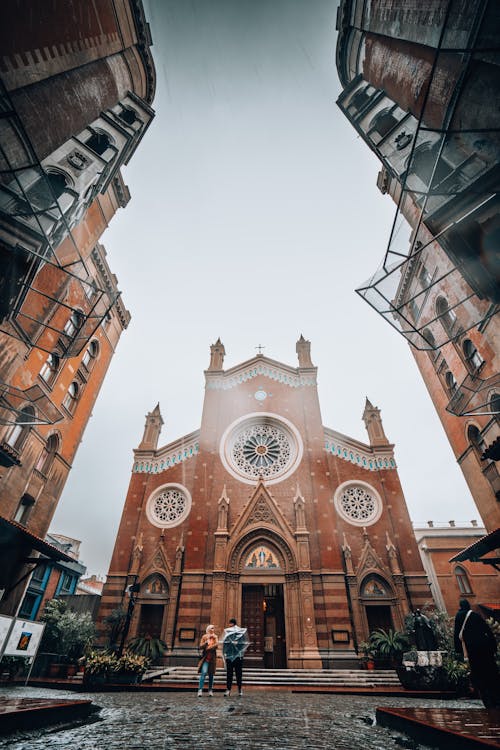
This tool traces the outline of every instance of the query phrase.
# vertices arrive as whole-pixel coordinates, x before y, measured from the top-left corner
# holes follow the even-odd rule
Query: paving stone
[[[226,699],[220,694],[198,698],[196,693],[137,694],[127,692],[80,694],[80,698],[90,698],[102,708],[101,722],[53,733],[36,730],[25,736],[11,736],[0,740],[0,747],[14,750],[91,750],[102,747],[108,750],[173,750],[191,748],[208,750],[300,750],[310,748],[317,750],[398,750],[405,745],[397,740],[405,737],[391,729],[373,725],[376,709],[382,700],[376,696],[270,693],[264,690],[248,692],[241,699],[236,696]],[[479,702],[423,700],[385,697],[382,704],[397,707],[417,706],[458,708],[479,706]],[[40,698],[44,697],[75,698],[75,693],[36,688],[18,688],[7,692],[11,696]],[[0,696],[8,694],[1,688]]]

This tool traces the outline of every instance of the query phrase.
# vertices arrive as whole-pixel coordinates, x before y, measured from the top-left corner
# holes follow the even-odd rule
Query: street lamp
[[[136,583],[130,585],[125,589],[129,595],[129,600],[120,645],[118,651],[118,657],[121,657],[123,653],[125,643],[130,627],[131,620],[137,598],[135,595],[139,593],[140,589],[140,584],[136,582]]]

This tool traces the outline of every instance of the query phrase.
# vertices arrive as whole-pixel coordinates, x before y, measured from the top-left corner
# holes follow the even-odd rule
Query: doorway
[[[369,605],[365,607],[367,617],[369,633],[371,633],[375,630],[382,629],[386,631],[392,628],[393,626],[391,614],[391,607],[388,605]]]
[[[160,638],[162,626],[164,606],[160,604],[142,604],[141,607],[138,631],[138,636],[148,636],[152,638]]]
[[[269,668],[286,668],[286,647],[283,584],[251,584],[242,586],[242,625],[248,629],[250,644],[245,657],[250,666]]]

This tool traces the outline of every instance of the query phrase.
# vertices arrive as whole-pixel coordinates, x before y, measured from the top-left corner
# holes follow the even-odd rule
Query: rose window
[[[242,481],[253,483],[261,478],[268,482],[280,481],[294,471],[301,457],[301,444],[300,437],[295,429],[290,423],[265,415],[259,415],[259,417],[240,420],[226,431],[221,444],[221,457],[228,471]]]
[[[381,514],[382,510],[382,504],[377,492],[367,484],[363,483],[352,483],[348,482],[338,488],[335,498],[335,504],[338,512],[345,520],[354,525],[363,526],[371,525],[377,521]]]
[[[160,488],[150,496],[148,500],[146,510],[148,518],[153,525],[162,528],[179,525],[187,516],[191,506],[191,499],[187,490],[179,485],[175,485],[171,484]]]

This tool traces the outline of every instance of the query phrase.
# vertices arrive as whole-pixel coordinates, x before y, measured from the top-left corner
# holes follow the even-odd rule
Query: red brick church
[[[136,582],[140,587],[129,633],[161,636],[168,644],[171,664],[195,663],[198,642],[208,623],[214,623],[220,633],[231,615],[248,628],[252,644],[247,654],[248,665],[282,668],[350,667],[357,658],[357,645],[376,627],[401,629],[405,614],[432,599],[416,543],[391,446],[385,436],[379,410],[366,400],[363,416],[370,442],[365,444],[323,425],[317,391],[317,368],[311,363],[310,343],[301,336],[296,346],[297,368],[260,355],[224,371],[225,348],[219,339],[212,347],[200,429],[165,446],[157,446],[163,422],[158,405],[147,417],[143,439],[135,451],[131,479],[101,605],[100,618],[128,604],[127,587]]]

